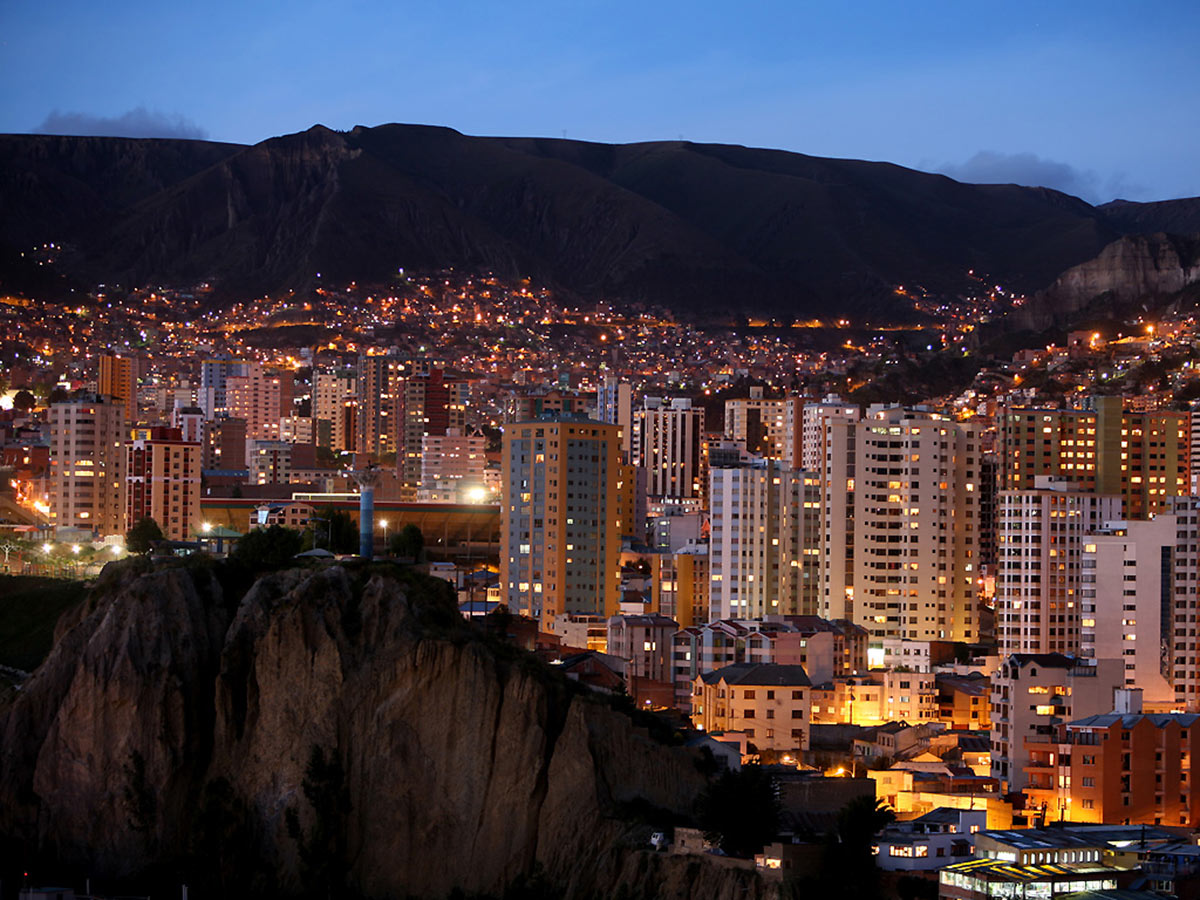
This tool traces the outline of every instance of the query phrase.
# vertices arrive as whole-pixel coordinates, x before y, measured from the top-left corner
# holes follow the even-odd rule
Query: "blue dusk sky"
[[[1200,195],[1200,4],[1196,0],[988,2],[965,0],[716,3],[667,0],[515,0],[511,2],[304,2],[180,2],[4,0],[0,16],[0,131],[198,137],[247,143],[321,124],[340,129],[391,122],[441,124],[476,135],[535,135],[612,142],[678,139],[780,148],[816,155],[885,160],[970,181],[1049,185],[1099,203],[1116,197],[1151,200]]]

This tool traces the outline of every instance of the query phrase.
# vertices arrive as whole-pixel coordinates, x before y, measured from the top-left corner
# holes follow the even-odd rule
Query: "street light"
[[[387,538],[388,524],[389,524],[387,519],[380,519],[380,524],[383,530],[384,546],[384,551],[386,554],[387,546]]]

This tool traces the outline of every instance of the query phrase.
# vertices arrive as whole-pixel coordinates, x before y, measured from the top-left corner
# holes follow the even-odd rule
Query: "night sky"
[[[1159,2],[1005,2],[862,0],[855,2],[574,2],[223,2],[192,3],[5,0],[0,13],[0,131],[200,137],[250,143],[320,123],[339,129],[390,122],[442,124],[470,134],[551,136],[610,142],[683,139],[781,148],[817,155],[886,160],[971,181],[1046,184],[1098,203],[1116,197],[1144,200],[1200,195],[1200,2]]]

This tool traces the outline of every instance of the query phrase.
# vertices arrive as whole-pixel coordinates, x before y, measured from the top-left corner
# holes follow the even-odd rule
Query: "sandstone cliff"
[[[1161,234],[1126,236],[1108,245],[1098,257],[1067,270],[1048,288],[1036,296],[1024,313],[1030,328],[1042,328],[1068,322],[1073,316],[1086,310],[1094,301],[1101,300],[1110,314],[1117,312],[1120,306],[1134,304],[1157,305],[1200,281],[1200,235],[1185,237]]]
[[[128,566],[107,570],[85,607],[61,627],[55,648],[0,724],[0,833],[60,862],[86,864],[92,873],[130,876],[164,866],[227,893],[261,890],[301,894],[321,882],[370,897],[445,897],[451,890],[490,894],[538,870],[567,896],[765,897],[754,874],[713,867],[703,860],[656,856],[633,848],[632,830],[618,815],[631,804],[686,815],[704,784],[691,755],[653,742],[622,714],[578,692],[520,653],[482,639],[428,579],[376,569],[293,570],[263,577],[241,598],[217,566],[144,571]]]

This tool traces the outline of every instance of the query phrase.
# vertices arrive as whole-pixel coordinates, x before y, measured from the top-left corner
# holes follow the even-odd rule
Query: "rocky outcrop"
[[[362,896],[443,897],[455,888],[487,894],[537,870],[571,896],[609,896],[624,888],[630,896],[765,896],[755,874],[657,857],[631,846],[630,827],[618,814],[630,804],[686,815],[704,784],[690,754],[653,742],[623,715],[579,692],[530,658],[490,642],[461,620],[436,583],[410,576],[332,568],[283,572],[260,579],[239,603],[211,568],[175,568],[109,577],[58,642],[0,725],[0,832],[94,871],[127,876],[225,842],[227,860],[241,851],[273,889],[296,894],[321,878],[337,879]]]
[[[1099,299],[1109,306],[1136,304],[1153,305],[1173,296],[1200,281],[1200,235],[1186,237],[1161,234],[1127,236],[1110,244],[1094,259],[1067,270],[1048,288],[1036,296],[1025,312],[1030,328],[1043,328],[1053,324],[1063,324]]]

